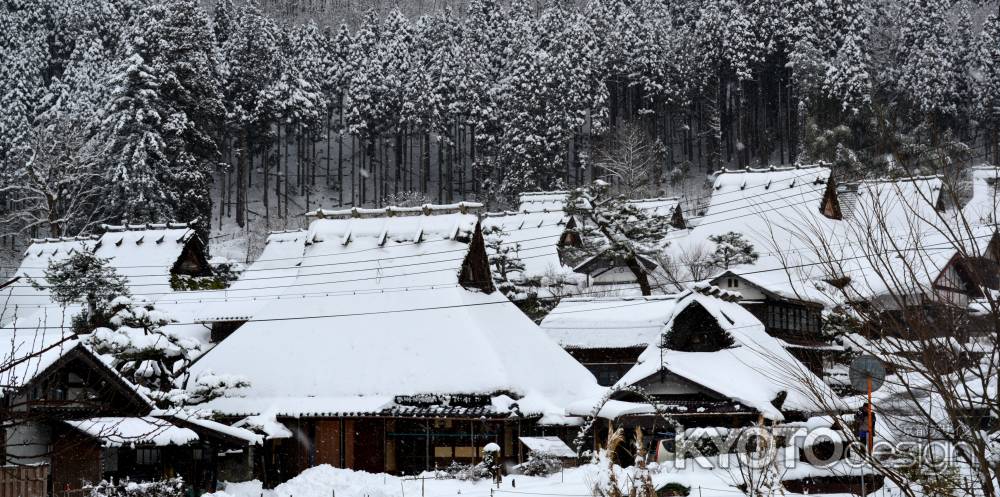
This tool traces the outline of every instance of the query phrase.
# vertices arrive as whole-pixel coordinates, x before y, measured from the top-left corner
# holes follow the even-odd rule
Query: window
[[[138,448],[136,451],[136,465],[152,465],[160,463],[160,448]]]

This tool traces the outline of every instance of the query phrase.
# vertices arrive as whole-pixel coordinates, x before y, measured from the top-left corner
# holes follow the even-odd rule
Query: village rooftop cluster
[[[642,429],[650,439],[650,461],[665,462],[678,452],[676,430],[767,424],[855,433],[855,427],[837,425],[829,413],[854,413],[864,405],[846,378],[851,345],[826,333],[829,313],[851,301],[878,304],[890,315],[909,307],[959,309],[972,324],[984,305],[984,288],[997,289],[996,184],[1000,169],[973,169],[971,196],[959,206],[936,176],[839,183],[824,165],[723,171],[716,174],[709,198],[631,199],[625,204],[669,225],[665,235],[632,260],[603,255],[583,256],[593,206],[571,192],[524,192],[516,212],[488,212],[478,203],[312,211],[307,229],[271,233],[260,256],[219,289],[197,289],[194,283],[215,274],[203,241],[189,224],[105,226],[101,236],[33,240],[12,280],[0,283],[0,328],[4,350],[5,456],[9,464],[49,464],[51,489],[62,490],[113,477],[146,480],[179,474],[197,491],[215,490],[219,482],[258,479],[270,488],[320,463],[376,473],[409,474],[482,461],[487,444],[497,444],[503,461],[522,464],[533,452],[569,461],[603,443],[609,425]],[[92,252],[127,280],[130,298],[165,341],[147,344],[135,329],[74,334],[73,321],[87,303],[56,303],[44,281],[50,265],[80,252]],[[718,245],[734,232],[754,256],[708,267],[683,264],[693,252]],[[179,402],[135,379],[171,374],[203,389]],[[871,247],[891,244],[901,255],[873,260]],[[635,276],[637,268],[648,276],[651,295],[643,295]],[[901,357],[907,353],[907,336],[867,336],[896,341]],[[957,245],[943,233],[967,219]],[[151,351],[175,358],[167,366],[143,357]],[[873,263],[902,279],[886,282]],[[952,330],[942,330],[942,340],[963,340]],[[992,276],[985,283],[970,268],[985,269]]]

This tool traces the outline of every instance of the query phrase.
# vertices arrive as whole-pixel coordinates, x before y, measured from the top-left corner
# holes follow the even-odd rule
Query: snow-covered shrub
[[[140,391],[161,407],[170,407],[204,402],[218,397],[237,395],[240,389],[249,386],[245,378],[230,375],[204,374],[192,380],[188,375],[179,372],[200,354],[203,346],[200,340],[179,333],[167,326],[174,321],[169,315],[156,309],[153,303],[139,298],[117,297],[108,306],[114,313],[108,320],[108,327],[97,328],[85,339],[95,352],[111,356],[111,364],[127,379],[136,385]]]
[[[84,487],[87,497],[179,497],[184,495],[184,484],[182,478],[177,477],[168,479],[148,482],[135,482],[127,479],[115,481],[103,480],[99,483],[88,485]]]
[[[463,464],[454,460],[450,465],[443,470],[450,478],[465,481],[475,481],[491,477],[490,468],[484,463],[480,463],[475,465]]]
[[[519,464],[514,467],[515,471],[521,474],[529,476],[545,476],[559,472],[562,468],[562,463],[560,459],[545,453],[537,453],[533,451],[529,453],[527,462]]]

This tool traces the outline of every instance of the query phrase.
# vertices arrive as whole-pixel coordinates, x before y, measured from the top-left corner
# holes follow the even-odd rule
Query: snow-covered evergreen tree
[[[201,226],[207,226],[211,215],[211,190],[212,174],[219,164],[221,156],[218,148],[217,133],[223,121],[225,109],[220,88],[214,38],[209,18],[195,0],[180,0],[164,4],[151,6],[143,10],[136,22],[135,51],[153,67],[159,80],[156,87],[162,107],[164,154],[169,166],[161,180],[164,188],[171,191],[170,197],[173,220],[186,222],[201,219]]]
[[[745,264],[752,264],[760,257],[753,245],[740,233],[731,231],[723,234],[710,236],[708,240],[716,245],[710,257],[711,264],[723,269],[728,269],[733,266]]]
[[[176,333],[167,326],[174,321],[169,315],[157,309],[153,303],[129,297],[120,297],[111,301],[109,307],[111,314],[107,327],[99,327],[87,336],[87,342],[96,353],[109,355],[115,368],[124,376],[140,388],[144,394],[163,408],[193,404],[232,394],[248,385],[245,379],[229,375],[204,375],[195,379],[192,385],[184,372],[185,366],[199,355],[203,345],[199,340]]]
[[[31,280],[31,285],[39,289],[47,290],[53,301],[64,306],[79,304],[85,306],[85,311],[73,319],[74,332],[81,333],[88,332],[107,323],[110,316],[111,302],[120,297],[129,295],[127,280],[108,264],[108,259],[98,257],[91,250],[83,250],[72,254],[64,259],[51,262],[44,271],[44,280]]]
[[[91,145],[106,158],[106,183],[108,187],[105,207],[107,216],[132,223],[173,221],[177,197],[161,183],[169,177],[171,164],[167,155],[165,138],[169,116],[164,113],[165,107],[160,90],[159,72],[144,59],[133,47],[125,60],[118,64],[108,83],[112,86],[111,100],[104,110],[104,119],[95,127]]]

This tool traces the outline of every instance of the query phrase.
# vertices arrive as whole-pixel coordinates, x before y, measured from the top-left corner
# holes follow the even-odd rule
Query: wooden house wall
[[[517,440],[522,433],[522,421],[451,418],[389,417],[362,417],[281,419],[293,433],[293,438],[267,441],[258,474],[268,486],[274,486],[315,465],[322,464],[376,473],[413,474],[432,469],[445,467],[455,461],[471,465],[482,460],[482,448],[493,441],[501,446],[502,456],[513,462],[521,462],[526,455]],[[526,430],[525,434],[540,434],[535,430]]]
[[[85,483],[100,481],[102,477],[101,450],[99,443],[95,440],[71,429],[67,428],[61,430],[53,437],[52,450],[52,485],[55,492],[80,489]]]

